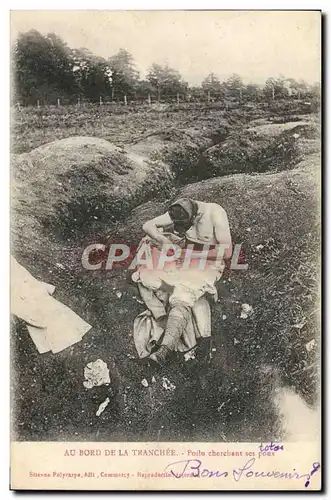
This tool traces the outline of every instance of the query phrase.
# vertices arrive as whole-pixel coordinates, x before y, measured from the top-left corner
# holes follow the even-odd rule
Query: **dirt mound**
[[[298,122],[297,120],[295,121],[290,121],[285,123],[271,122],[273,123],[268,122],[264,123],[256,121],[255,123],[251,124],[252,126],[247,129],[247,131],[256,133],[257,135],[264,136],[269,136],[273,137],[277,136],[286,130],[290,130],[295,128],[301,126],[305,127],[306,132],[313,132],[312,126],[311,128],[311,123],[302,121],[302,120]]]
[[[303,124],[263,125],[253,128],[241,130],[236,130],[228,136],[226,140],[206,150],[203,155],[205,163],[204,178],[216,177],[223,175],[238,173],[277,171],[292,168],[305,158],[305,154],[319,151],[320,147],[316,142],[316,127],[312,124]]]
[[[59,238],[80,238],[91,232],[105,229],[105,224],[113,223],[134,206],[159,192],[161,181],[165,191],[172,180],[167,166],[158,161],[154,161],[117,147],[104,140],[91,137],[73,137],[52,142],[25,154],[13,156],[12,161],[13,183],[13,228],[20,232],[26,224],[40,232],[41,228],[48,230],[54,239],[57,234]]]
[[[297,121],[294,116],[292,121],[283,123],[275,123],[267,119],[247,121],[243,118],[240,122],[234,117],[220,116],[217,121],[213,118],[213,125],[207,117],[200,117],[200,122],[198,128],[192,125],[185,130],[176,130],[158,131],[150,135],[155,141],[155,146],[151,157],[165,162],[171,169],[177,182],[181,184],[237,173],[277,171],[292,168],[307,156],[320,151],[319,136],[319,126],[316,118]],[[139,147],[148,149],[148,145],[141,142],[134,147]]]
[[[144,140],[134,145],[130,150],[137,151],[141,154],[149,154],[151,158],[157,161],[163,161],[169,166],[177,181],[183,183],[195,181],[210,176],[205,168],[206,161],[204,156],[204,152],[219,142],[224,141],[233,127],[227,120],[220,118],[211,123],[210,118],[206,119],[203,116],[199,125],[195,125],[190,121],[185,128],[178,129],[162,129],[151,134]]]
[[[221,133],[221,126],[217,127],[216,129],[202,126],[193,127],[189,120],[185,128],[165,128],[163,127],[148,134],[143,137],[139,137],[131,146],[128,146],[128,150],[133,151],[137,151],[141,154],[153,152],[167,152],[169,149],[178,147],[179,145],[183,148],[196,148],[205,149],[213,145],[215,141],[214,137]],[[226,129],[224,125],[222,129]]]

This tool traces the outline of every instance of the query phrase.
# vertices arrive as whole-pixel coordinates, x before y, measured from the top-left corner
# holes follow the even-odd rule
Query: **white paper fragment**
[[[300,330],[305,326],[306,322],[304,320],[303,322],[294,324],[293,327]]]
[[[145,379],[144,378],[141,382],[142,385],[147,388],[149,385],[147,380]]]
[[[237,340],[234,336],[234,345],[241,343],[239,342],[241,341]]]
[[[100,386],[104,384],[106,385],[110,384],[109,370],[106,363],[103,360],[99,359],[94,362],[88,363],[84,370],[84,376],[86,380],[83,382],[84,388],[90,389],[95,386]]]
[[[60,263],[56,263],[56,267],[57,267],[64,270],[65,268],[65,266],[64,265]]]
[[[256,246],[256,249],[259,250],[263,249],[265,247],[261,244],[260,244]]]
[[[222,319],[225,320],[226,320],[227,316],[226,315],[222,315]]]
[[[184,354],[184,359],[185,361],[194,360],[195,358],[195,351],[193,350],[190,351]]]
[[[305,345],[307,351],[309,352],[311,351],[316,347],[317,343],[315,339],[313,339],[307,343],[306,346]]]
[[[167,390],[174,391],[176,388],[176,386],[172,383],[165,377],[163,377],[162,380],[162,384],[163,388]]]
[[[242,319],[247,319],[249,315],[251,315],[253,311],[253,307],[246,303],[242,304],[242,305],[240,317]]]
[[[116,296],[120,299],[122,296],[122,292],[118,291],[116,291]]]
[[[98,409],[96,413],[96,416],[99,417],[103,412],[110,402],[110,399],[107,397],[105,401],[100,404]]]

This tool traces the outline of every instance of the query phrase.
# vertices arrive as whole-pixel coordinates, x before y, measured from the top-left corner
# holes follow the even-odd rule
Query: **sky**
[[[19,11],[11,11],[11,42],[15,39],[18,33],[34,29],[43,34],[54,32],[67,42],[71,48],[86,47],[97,55],[108,58],[123,47],[133,54],[138,70],[143,78],[152,63],[167,64],[178,70],[186,81],[193,85],[198,84],[211,72],[215,73],[222,82],[233,73],[239,74],[245,82],[263,83],[268,77],[282,75],[290,78],[303,79],[309,83],[320,81],[320,12],[316,11],[101,11],[85,10]]]

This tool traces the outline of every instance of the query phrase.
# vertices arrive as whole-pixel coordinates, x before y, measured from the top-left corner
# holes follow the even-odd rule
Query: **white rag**
[[[40,354],[50,351],[57,353],[81,341],[83,337],[92,327],[69,308],[52,297],[55,287],[49,284],[41,282],[36,279],[22,266],[18,263],[14,257],[11,257],[11,313],[27,322],[27,327],[31,337]]]

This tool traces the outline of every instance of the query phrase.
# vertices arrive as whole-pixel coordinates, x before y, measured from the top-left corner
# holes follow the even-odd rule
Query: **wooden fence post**
[[[124,105],[127,106],[127,97],[128,96],[124,95]]]
[[[211,99],[210,95],[210,91],[208,91],[208,103],[210,103],[210,99]]]
[[[100,96],[99,101],[100,106],[102,106],[103,102],[102,101],[102,96]]]
[[[40,109],[40,102],[41,101],[37,100],[37,108]]]
[[[180,97],[178,92],[177,94],[177,103],[179,106],[180,102]]]
[[[77,104],[78,108],[80,105],[80,99],[78,96]]]
[[[148,94],[148,104],[151,105],[151,96],[152,95]]]
[[[60,100],[58,97],[57,102],[57,106],[60,107]]]

